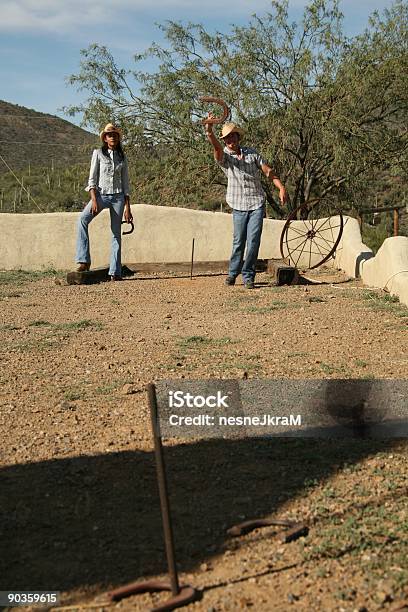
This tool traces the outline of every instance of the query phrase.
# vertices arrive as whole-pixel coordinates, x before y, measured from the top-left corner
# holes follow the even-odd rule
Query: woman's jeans
[[[229,266],[229,276],[235,278],[242,272],[243,282],[254,281],[255,275],[255,269],[260,245],[265,208],[262,206],[256,210],[244,211],[233,209],[233,228],[234,226],[232,253]],[[245,259],[244,260],[245,245],[246,247]]]
[[[97,192],[97,200],[99,211],[109,208],[112,237],[110,266],[109,269],[109,275],[121,276],[121,225],[124,208],[124,194],[122,193],[104,195]],[[79,263],[91,263],[89,241],[88,226],[95,216],[91,213],[92,201],[90,201],[83,210],[78,221],[78,229],[76,255],[76,261]]]

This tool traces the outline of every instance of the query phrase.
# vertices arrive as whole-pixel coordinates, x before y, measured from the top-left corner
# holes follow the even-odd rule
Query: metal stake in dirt
[[[192,239],[192,244],[191,261],[190,278],[192,281],[193,273],[194,255],[195,238]]]
[[[157,478],[159,492],[166,554],[170,579],[170,584],[155,580],[132,583],[111,591],[107,594],[111,601],[117,601],[135,594],[149,592],[172,591],[172,597],[152,609],[152,612],[160,612],[169,611],[188,604],[198,599],[199,593],[189,585],[179,585],[178,576],[175,558],[173,533],[167,487],[167,483],[162,443],[159,428],[157,401],[155,385],[150,383],[147,387],[156,462]]]
[[[162,518],[166,552],[168,566],[171,582],[172,594],[177,595],[180,590],[176,565],[174,547],[174,540],[171,520],[165,468],[162,443],[160,435],[158,417],[156,393],[155,388],[153,384],[149,384],[147,388],[148,392],[151,421],[155,449],[156,465]]]

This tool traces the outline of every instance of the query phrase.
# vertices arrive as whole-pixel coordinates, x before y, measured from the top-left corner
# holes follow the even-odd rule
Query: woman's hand
[[[133,220],[133,216],[131,211],[129,198],[126,198],[125,200],[124,219],[126,223],[131,223]]]
[[[91,209],[92,215],[96,216],[99,212],[99,207],[97,201],[96,192],[94,188],[93,188],[90,190],[91,198],[92,205],[91,203]]]
[[[96,199],[94,200],[92,200],[92,204],[91,209],[92,214],[95,216],[99,213],[99,209],[98,204]]]

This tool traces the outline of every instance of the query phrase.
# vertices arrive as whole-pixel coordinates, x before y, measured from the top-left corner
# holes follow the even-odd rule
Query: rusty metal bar
[[[173,596],[178,595],[180,591],[174,549],[174,540],[171,519],[164,459],[163,450],[159,428],[157,402],[155,385],[151,382],[147,387],[152,429],[153,435],[159,493],[164,535],[167,561],[171,584],[171,588]]]
[[[194,253],[195,241],[195,238],[193,238],[192,241],[192,245],[191,260],[190,277],[191,281],[193,277]]]
[[[388,206],[379,207],[367,208],[363,208],[359,209],[359,214],[363,213],[364,214],[372,214],[378,212],[388,212],[396,209],[400,210],[406,207],[404,206],[406,205],[392,205]]]
[[[158,417],[158,410],[155,385],[151,383],[147,387],[155,454],[157,475],[164,535],[166,554],[170,579],[170,583],[154,579],[141,582],[136,582],[125,585],[107,593],[109,601],[119,601],[124,598],[147,592],[152,593],[166,591],[171,591],[172,597],[152,608],[152,612],[167,612],[189,604],[201,597],[201,593],[188,584],[179,584],[175,557],[173,532],[172,528],[165,467]]]

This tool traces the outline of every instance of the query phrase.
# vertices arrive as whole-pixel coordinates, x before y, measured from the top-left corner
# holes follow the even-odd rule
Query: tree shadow
[[[5,467],[0,472],[1,491],[0,532],[3,552],[0,560],[1,590],[74,590],[79,588],[94,592],[166,571],[164,548],[153,452],[136,451],[84,456]],[[165,453],[178,566],[183,572],[193,571],[202,561],[221,551],[227,539],[226,529],[245,519],[261,517],[277,511],[283,502],[303,493],[306,479],[321,481],[333,475],[343,463],[356,463],[368,456],[392,448],[393,440],[340,439],[326,440],[307,439],[253,438],[241,440],[205,440],[165,447]]]

